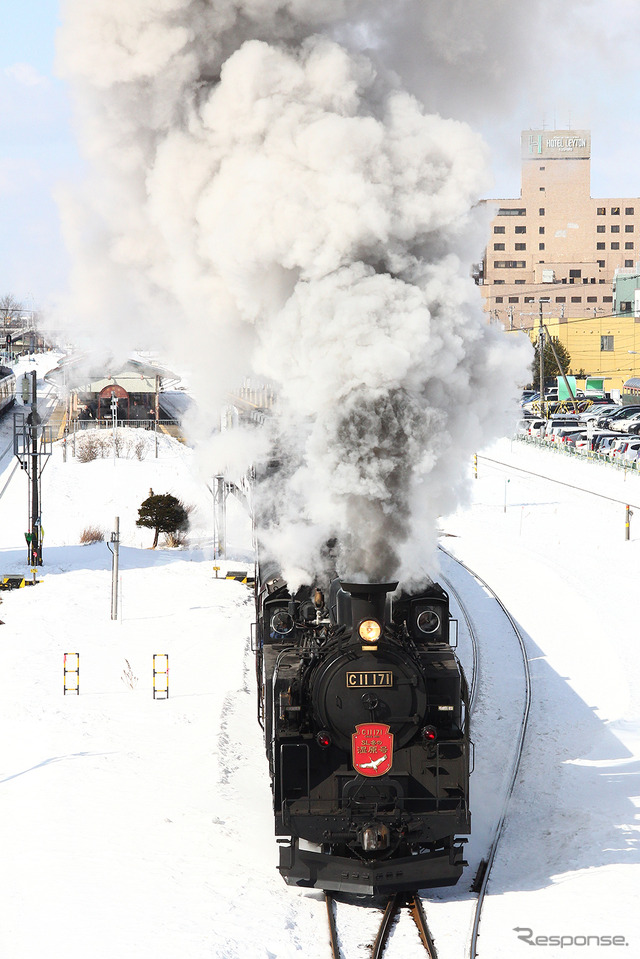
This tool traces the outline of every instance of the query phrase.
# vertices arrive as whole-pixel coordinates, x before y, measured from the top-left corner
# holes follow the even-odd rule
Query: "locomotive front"
[[[289,884],[374,895],[456,883],[464,866],[461,835],[469,832],[468,788],[469,756],[464,677],[449,644],[448,595],[436,584],[419,594],[389,601],[398,584],[331,583],[327,601],[322,591],[304,588],[291,597],[283,580],[274,577],[259,584],[257,607],[260,708],[271,771],[276,831],[280,839],[280,872]]]

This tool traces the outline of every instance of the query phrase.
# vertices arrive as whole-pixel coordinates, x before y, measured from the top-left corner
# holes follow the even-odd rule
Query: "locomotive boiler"
[[[288,884],[372,896],[456,884],[464,868],[463,845],[470,830],[468,694],[465,678],[450,642],[453,626],[447,593],[435,582],[414,595],[397,591],[398,583],[350,583],[335,579],[327,588],[303,587],[292,594],[276,570],[259,569],[256,579],[256,655],[259,719],[263,727],[272,787],[276,833],[280,847],[279,871]]]

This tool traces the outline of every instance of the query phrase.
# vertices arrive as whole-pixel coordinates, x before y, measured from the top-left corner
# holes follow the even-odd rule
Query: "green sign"
[[[567,390],[567,386],[563,377],[557,377],[558,387],[558,399],[561,400],[568,399],[576,396],[576,378],[573,376],[567,376],[566,379],[569,385],[571,393]]]

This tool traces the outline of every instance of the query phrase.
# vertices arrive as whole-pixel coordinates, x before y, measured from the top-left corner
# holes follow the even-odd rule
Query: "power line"
[[[627,506],[633,506],[634,509],[640,509],[640,506],[600,494],[562,481],[556,480],[542,474],[527,470],[480,455],[478,455],[478,459],[522,473],[581,492],[587,495],[595,496],[616,504]]]

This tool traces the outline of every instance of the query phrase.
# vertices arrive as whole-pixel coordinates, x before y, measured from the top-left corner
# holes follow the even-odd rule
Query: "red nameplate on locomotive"
[[[352,760],[355,771],[364,776],[375,777],[383,775],[389,771],[392,765],[393,755],[393,735],[389,732],[390,726],[377,723],[367,723],[356,726],[356,731],[352,736]]]

